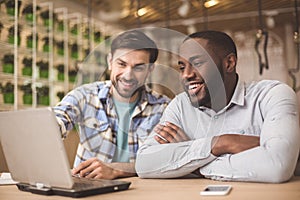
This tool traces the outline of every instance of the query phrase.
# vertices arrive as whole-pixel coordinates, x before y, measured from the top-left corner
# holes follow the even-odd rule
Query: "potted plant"
[[[8,43],[13,44],[14,44],[15,40],[14,42],[14,38],[15,28],[13,24],[9,29],[8,32]],[[18,47],[20,45],[21,41],[20,33],[21,31],[21,27],[22,26],[18,25],[17,40]]]
[[[70,32],[74,35],[78,35],[78,26],[79,25],[75,24],[71,27]]]
[[[76,79],[77,71],[77,70],[72,69],[74,70],[69,70],[68,74],[69,76],[69,82],[70,82],[74,83]]]
[[[59,101],[61,101],[65,95],[66,94],[62,91],[58,91],[57,94],[58,99],[59,97]]]
[[[38,64],[37,65],[39,68],[39,77],[42,78],[48,78],[49,76],[49,64],[48,62],[40,61],[36,63]]]
[[[22,85],[19,86],[19,87],[22,92],[23,90],[23,104],[31,105],[32,103],[32,84],[30,83]]]
[[[27,48],[33,48],[33,34],[31,34],[27,36],[27,42],[26,40]],[[36,36],[36,48],[38,45],[38,33]]]
[[[22,71],[22,75],[28,76],[32,76],[32,58],[26,57],[24,57],[22,61],[23,65]]]
[[[0,90],[3,95],[3,97],[4,103],[9,104],[13,104],[14,102],[14,85],[10,82],[8,82],[4,85],[0,84]]]
[[[3,26],[3,23],[0,21],[0,36],[1,36],[1,33],[4,26]],[[0,37],[1,38],[1,37]]]
[[[101,32],[99,31],[95,32],[94,33],[94,41],[97,42],[101,42]]]
[[[5,2],[6,10],[7,14],[13,16],[15,15],[15,0],[6,0]],[[22,4],[22,1],[20,0],[18,2],[18,11],[19,11]]]
[[[43,38],[42,41],[44,42],[43,47],[43,52],[49,52],[50,50],[49,41],[49,37],[47,36]]]
[[[49,10],[46,10],[42,12],[41,11],[40,15],[43,20],[44,26],[47,26],[47,28],[50,24],[49,14]]]
[[[79,55],[78,54],[78,44],[77,43],[73,43],[72,45],[71,43],[71,57],[75,59],[78,59]]]
[[[33,16],[34,18],[33,11],[33,4],[31,3],[29,4],[28,4],[23,8],[22,13],[25,17],[25,19],[29,22],[33,22]],[[36,8],[37,12],[40,8],[38,5]]]
[[[57,20],[57,30],[61,32],[65,31],[64,30],[64,21],[62,20]]]
[[[6,54],[4,55],[2,60],[3,64],[3,72],[5,73],[9,73],[13,74],[14,72],[14,55],[10,53],[8,54]]]
[[[48,105],[50,104],[49,91],[49,86],[41,86],[43,87],[39,87],[35,88],[37,89],[37,101],[39,105]]]
[[[64,41],[57,41],[56,44],[57,50],[57,54],[63,56],[64,54]]]
[[[62,64],[58,64],[56,67],[57,71],[58,69],[57,79],[60,81],[64,81],[64,65]]]

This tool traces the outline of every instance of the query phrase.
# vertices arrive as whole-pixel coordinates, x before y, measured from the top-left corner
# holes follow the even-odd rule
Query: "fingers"
[[[154,130],[157,134],[158,135],[154,136],[155,140],[161,144],[179,142],[181,142],[189,140],[189,137],[177,126],[169,122],[166,122],[166,125],[164,125],[158,124],[155,128]]]
[[[89,159],[85,161],[80,163],[77,167],[72,169],[72,173],[73,175],[78,174],[82,177],[85,177],[93,171],[100,161],[96,158],[93,158]]]

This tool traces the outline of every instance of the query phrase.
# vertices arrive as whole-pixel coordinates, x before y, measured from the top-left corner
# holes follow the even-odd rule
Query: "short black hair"
[[[118,49],[123,49],[144,50],[150,53],[150,63],[154,63],[157,59],[158,55],[158,50],[156,45],[155,42],[142,32],[137,30],[131,30],[122,33],[115,38],[112,42],[111,47],[111,53],[114,54],[114,52]]]
[[[219,50],[225,54],[223,56],[233,53],[237,56],[237,52],[235,43],[234,42],[230,36],[225,33],[220,31],[208,30],[206,31],[196,32],[191,34],[187,37],[185,38],[183,42],[191,38],[200,38],[205,39],[208,41],[208,45],[215,51],[221,52]]]

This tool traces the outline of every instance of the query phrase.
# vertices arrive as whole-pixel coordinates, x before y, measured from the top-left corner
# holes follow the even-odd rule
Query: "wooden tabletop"
[[[118,200],[183,200],[216,199],[245,200],[249,199],[254,200],[300,200],[300,176],[294,178],[287,183],[277,184],[252,183],[234,182],[222,182],[205,179],[192,178],[170,179],[141,179],[137,177],[122,179],[124,180],[133,182],[132,183],[129,190],[118,192],[98,195],[82,198],[85,199]],[[45,196],[19,191],[15,185],[0,185],[0,199],[3,200],[46,200],[53,200],[70,199],[69,197],[55,196]],[[232,191],[226,196],[201,196],[200,192],[207,184],[232,184]]]

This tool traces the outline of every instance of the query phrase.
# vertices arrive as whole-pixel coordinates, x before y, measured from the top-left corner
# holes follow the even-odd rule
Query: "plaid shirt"
[[[103,82],[96,82],[84,85],[68,93],[58,105],[53,108],[62,132],[64,139],[67,135],[67,131],[73,129],[74,125],[78,125],[80,137],[80,141],[78,146],[77,153],[74,164],[75,167],[81,162],[93,157],[96,157],[104,162],[111,162],[117,147],[116,144],[116,137],[118,126],[118,118],[110,91],[112,85],[110,81]],[[137,105],[134,109],[130,123],[128,135],[128,144],[129,148],[130,162],[134,162],[138,148],[143,143],[154,127],[159,121],[165,108],[169,102],[168,98],[164,96],[156,94],[145,88]]]

